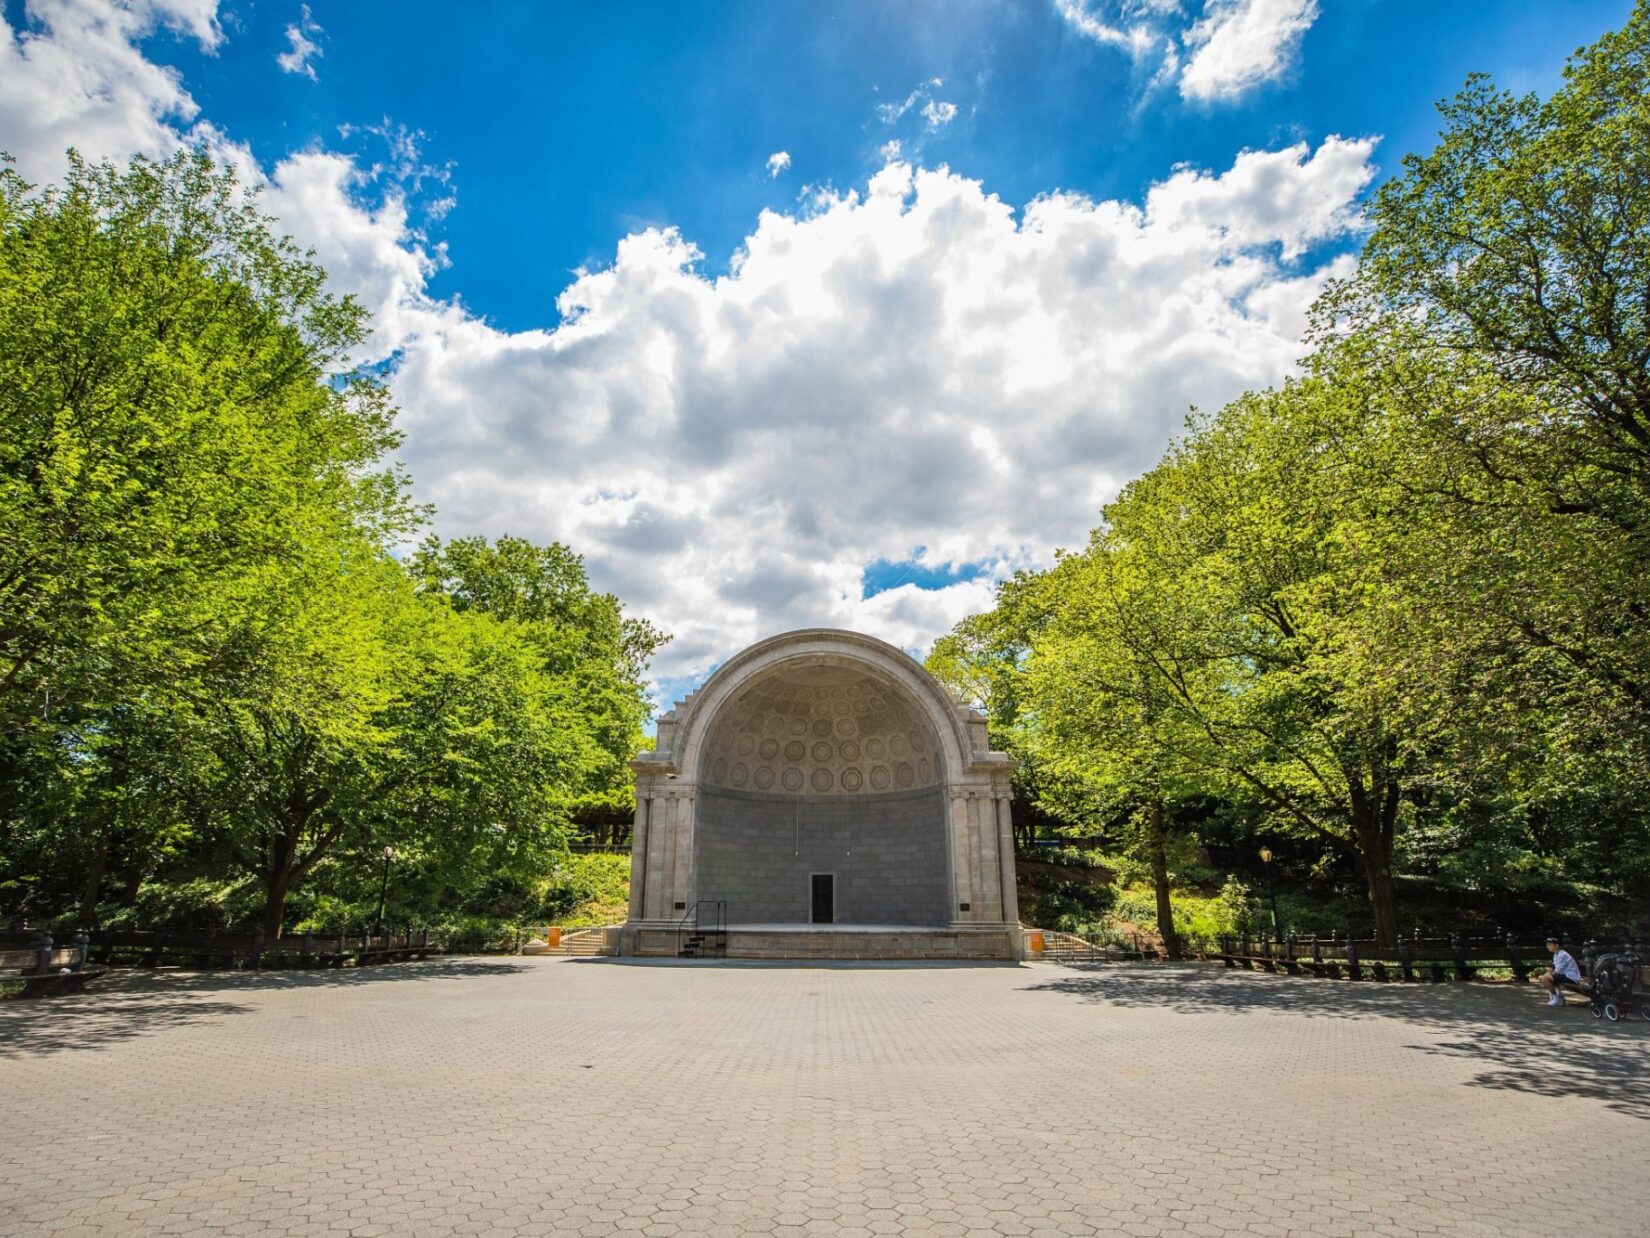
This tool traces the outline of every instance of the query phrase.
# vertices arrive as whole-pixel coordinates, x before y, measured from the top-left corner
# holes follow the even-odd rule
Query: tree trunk
[[[96,916],[110,845],[111,826],[105,825],[95,838],[89,867],[83,887],[79,908],[79,916],[84,926],[90,928],[96,924]]]
[[[266,882],[266,897],[261,924],[262,933],[266,942],[272,942],[281,938],[284,916],[284,905],[290,889],[290,874],[285,874],[278,877],[271,875]]]
[[[271,847],[269,864],[264,876],[266,895],[261,927],[265,941],[275,941],[281,936],[285,902],[295,879],[298,844],[302,834],[302,824],[288,823]]]
[[[1390,856],[1378,863],[1369,860],[1363,865],[1368,894],[1374,916],[1377,940],[1384,946],[1396,945],[1399,928],[1399,918],[1394,881],[1390,868]]]
[[[1392,843],[1390,833],[1382,829],[1379,821],[1367,819],[1371,815],[1355,810],[1353,823],[1357,865],[1365,880],[1367,896],[1371,905],[1377,941],[1384,946],[1395,946],[1399,929],[1399,916],[1392,870]]]
[[[1360,776],[1347,769],[1351,815],[1352,839],[1357,866],[1364,877],[1374,919],[1377,942],[1384,946],[1395,946],[1399,930],[1399,916],[1392,870],[1392,858],[1401,790],[1399,781],[1377,766],[1376,776],[1366,785]],[[1382,761],[1386,770],[1391,766]]]
[[[1150,809],[1148,843],[1153,880],[1158,928],[1168,959],[1178,959],[1181,953],[1177,933],[1175,929],[1167,865],[1162,802],[1160,796],[1154,795]]]

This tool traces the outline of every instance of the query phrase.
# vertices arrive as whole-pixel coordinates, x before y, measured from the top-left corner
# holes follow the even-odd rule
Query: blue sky
[[[1357,207],[1404,155],[1432,144],[1436,102],[1478,70],[1515,90],[1551,91],[1568,53],[1626,19],[1627,0],[1023,0],[1017,3],[370,4],[261,0],[3,0],[0,36],[0,142],[34,180],[58,176],[65,144],[114,159],[203,141],[263,188],[265,205],[374,311],[378,329],[360,359],[384,365],[400,407],[416,497],[436,504],[438,531],[564,540],[585,555],[594,580],[676,635],[654,670],[672,696],[747,641],[798,625],[856,626],[919,652],[957,619],[990,603],[992,582],[1082,541],[1104,501],[1157,458],[1187,413],[1284,378],[1301,353],[1305,310],[1326,279],[1349,273],[1361,238]]]
[[[892,137],[981,181],[1012,204],[1063,188],[1099,198],[1135,197],[1179,162],[1218,167],[1239,150],[1337,134],[1383,134],[1376,161],[1383,174],[1407,151],[1426,148],[1436,131],[1433,101],[1457,90],[1468,71],[1488,72],[1512,89],[1550,91],[1566,53],[1625,19],[1627,2],[1327,0],[1287,73],[1232,105],[1186,102],[1170,89],[1143,97],[1139,72],[1124,53],[1077,34],[1047,2],[858,3],[492,4],[455,23],[450,3],[313,3],[316,80],[279,71],[274,59],[301,6],[264,1],[221,6],[226,41],[212,54],[162,31],[144,44],[153,61],[178,67],[203,112],[269,163],[309,145],[356,150],[367,161],[384,156],[374,125],[417,130],[423,160],[450,171],[455,206],[435,230],[454,262],[429,285],[509,330],[540,326],[573,269],[610,263],[617,239],[648,224],[676,226],[700,246],[711,270],[723,269],[762,208],[787,209],[805,184],[857,185],[882,163],[878,150]],[[890,126],[875,111],[937,76],[959,116],[936,133],[915,113]],[[764,161],[782,149],[792,165],[771,179]]]

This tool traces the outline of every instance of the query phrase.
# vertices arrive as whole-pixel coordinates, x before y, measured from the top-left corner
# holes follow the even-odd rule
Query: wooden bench
[[[1296,957],[1292,941],[1284,954],[1275,954],[1268,939],[1262,938],[1258,950],[1251,948],[1254,944],[1246,937],[1238,941],[1221,939],[1219,955],[1226,967],[1235,969],[1241,966],[1244,970],[1257,970],[1273,973],[1284,972],[1291,975],[1302,975],[1302,960]]]
[[[1339,936],[1302,939],[1292,936],[1280,941],[1222,938],[1218,955],[1228,968],[1310,975],[1317,978],[1432,983],[1443,983],[1451,979],[1474,980],[1486,969],[1506,969],[1520,984],[1546,968],[1545,951],[1538,938],[1521,938],[1514,934],[1480,934],[1470,937],[1460,934],[1424,939],[1401,934],[1393,946]],[[1583,971],[1590,970],[1594,956],[1605,949],[1590,939],[1581,953]],[[1624,940],[1620,949],[1628,951],[1633,945]]]
[[[0,967],[6,972],[28,972],[29,989],[70,991],[112,966],[169,967],[198,970],[339,967],[419,960],[444,952],[440,941],[432,941],[428,930],[369,933],[291,934],[269,942],[260,932],[234,933],[211,929],[181,930],[106,929],[77,935],[73,946],[54,947],[52,976],[67,967],[71,976],[51,983],[39,969],[40,930],[0,930]]]
[[[227,934],[211,929],[198,930],[100,930],[91,935],[92,959],[101,964],[123,963],[155,969],[164,966],[204,968],[233,967],[245,963],[255,967],[262,952],[259,935]]]
[[[270,941],[260,933],[236,933],[210,930],[103,930],[92,935],[92,957],[100,964],[124,963],[153,968],[164,966],[235,969],[339,967],[426,958],[440,947],[430,941],[429,932],[376,935],[365,933],[292,934]]]
[[[104,974],[107,968],[88,963],[87,935],[81,932],[70,946],[57,946],[49,935],[41,935],[31,947],[20,949],[15,947],[0,949],[0,968],[9,973],[15,968],[23,983],[23,997],[32,998],[78,992],[90,981]]]

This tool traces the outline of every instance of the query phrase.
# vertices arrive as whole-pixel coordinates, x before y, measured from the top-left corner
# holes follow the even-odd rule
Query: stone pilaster
[[[627,919],[632,922],[639,920],[643,917],[647,874],[646,858],[649,827],[649,798],[639,785],[636,791],[636,803],[634,815],[631,866],[631,878]]]
[[[973,854],[969,826],[968,802],[963,792],[954,788],[948,798],[948,824],[953,875],[953,903],[950,914],[954,923],[971,922],[975,883],[973,872]],[[969,904],[970,911],[962,911],[962,904]]]
[[[654,790],[649,797],[649,834],[647,845],[644,912],[643,919],[660,920],[665,918],[669,882],[667,864],[671,832],[667,797],[662,791]]]
[[[979,897],[973,918],[978,922],[997,922],[1002,919],[1000,865],[1000,858],[997,845],[994,799],[988,789],[976,789],[969,792],[971,844],[975,853],[979,880],[977,886]]]
[[[1011,789],[1005,784],[998,787],[993,801],[997,823],[997,838],[1000,860],[1000,871],[1002,875],[1001,894],[1004,921],[1012,927],[1017,926],[1019,919],[1013,834],[1011,815]]]
[[[694,886],[694,827],[696,800],[693,786],[679,788],[676,792],[673,815],[673,834],[675,841],[671,886],[672,891],[669,915],[679,917],[685,912],[674,905],[679,902],[686,903],[686,910],[692,910],[695,895]]]

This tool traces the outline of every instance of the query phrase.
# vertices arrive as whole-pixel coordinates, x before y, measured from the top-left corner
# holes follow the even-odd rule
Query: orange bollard
[[[547,931],[547,946],[550,948],[558,948],[561,942],[561,928],[552,926]]]

